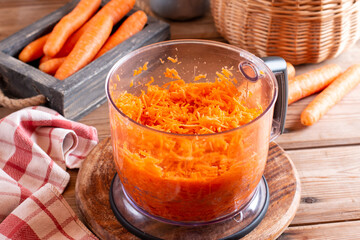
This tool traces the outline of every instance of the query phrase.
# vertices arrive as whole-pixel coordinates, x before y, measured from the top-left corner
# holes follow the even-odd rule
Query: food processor
[[[109,72],[105,85],[109,107],[112,145],[117,173],[112,180],[110,191],[110,205],[117,219],[126,229],[141,239],[239,239],[253,230],[265,216],[270,200],[268,185],[263,174],[266,165],[269,143],[283,132],[287,107],[287,81],[286,62],[278,57],[259,58],[250,53],[229,44],[205,40],[172,40],[149,45],[134,51],[119,60]],[[262,113],[250,122],[226,131],[206,134],[177,134],[166,132],[138,123],[119,109],[117,102],[122,93],[130,93],[137,96],[146,91],[150,84],[164,86],[172,80],[163,75],[169,69],[175,69],[186,83],[193,82],[199,74],[203,77],[198,82],[213,82],[225,75],[233,80],[235,86],[242,94],[241,102],[248,108],[262,108]]]

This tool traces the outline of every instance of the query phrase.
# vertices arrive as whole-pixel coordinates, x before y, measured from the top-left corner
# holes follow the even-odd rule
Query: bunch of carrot
[[[65,16],[56,24],[51,33],[45,35],[37,39],[26,46],[19,55],[19,59],[24,62],[30,62],[41,58],[39,62],[39,69],[61,80],[65,79],[105,53],[143,29],[147,21],[147,15],[141,10],[137,11],[128,17],[112,35],[111,34],[115,25],[133,8],[136,0],[111,0],[100,9],[101,0],[81,0],[71,12]]]
[[[288,104],[292,104],[292,103],[315,93],[320,92],[310,104],[302,111],[300,119],[302,124],[308,126],[312,125],[315,123],[344,97],[348,93],[360,83],[360,64],[355,64],[351,66],[343,73],[341,67],[335,64],[330,64],[300,75],[289,80]]]

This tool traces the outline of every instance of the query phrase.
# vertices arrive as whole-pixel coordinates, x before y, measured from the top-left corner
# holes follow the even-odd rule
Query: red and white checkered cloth
[[[97,239],[94,235],[86,228],[76,216],[61,194],[69,182],[70,176],[66,171],[66,167],[71,168],[79,168],[83,160],[98,142],[97,132],[95,128],[69,120],[52,110],[44,107],[32,107],[20,110],[0,120],[0,239]]]

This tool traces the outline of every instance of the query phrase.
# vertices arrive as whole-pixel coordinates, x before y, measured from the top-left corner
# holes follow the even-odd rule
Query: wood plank
[[[301,239],[324,240],[322,239],[331,240],[343,240],[356,239],[360,239],[360,221],[353,221],[349,222],[334,223],[314,225],[309,226],[293,227],[288,228],[277,240],[294,240]]]
[[[96,109],[91,113],[90,113],[78,121],[87,125],[94,126],[97,130],[98,133],[98,137],[100,140],[110,136],[110,125],[109,118],[108,105],[109,104],[105,103],[100,106],[100,107]]]
[[[287,117],[285,127],[286,133],[279,137],[276,142],[286,149],[294,149],[310,147],[331,146],[354,144],[360,144],[360,85],[342,99],[340,103],[335,106],[315,124],[311,126],[303,126],[300,122],[300,117],[301,113],[306,107],[315,97],[314,95],[293,104],[288,107]]]
[[[285,128],[287,132],[278,138],[276,142],[286,149],[293,149],[309,147],[342,145],[351,144],[360,144],[360,86],[358,86],[346,96],[317,123],[312,126],[308,127],[301,125],[300,120],[300,114],[315,96],[311,96],[295,103],[289,106],[287,116]],[[350,49],[349,49],[336,58],[328,60],[318,64],[309,64],[298,66],[296,66],[297,73],[300,74],[327,64],[334,63],[339,64],[342,68],[344,70],[355,63],[360,63],[359,57],[360,53],[360,41],[359,41]]]
[[[0,9],[0,40],[2,40],[14,33],[27,26],[31,23],[36,21],[56,10],[70,1],[68,0],[57,0],[53,1],[41,0],[34,0],[30,1],[24,0],[15,0],[11,1],[2,1]]]
[[[356,220],[360,219],[360,145],[356,146],[338,147],[288,151],[287,152],[294,163],[299,173],[302,189],[300,206],[294,219],[291,225],[310,224],[349,220]]]

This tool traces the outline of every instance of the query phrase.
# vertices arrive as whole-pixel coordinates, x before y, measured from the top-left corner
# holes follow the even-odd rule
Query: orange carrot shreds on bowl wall
[[[141,66],[137,69],[134,70],[133,76],[135,76],[141,73],[143,72],[141,71],[146,71],[147,69],[148,62],[147,62],[142,66]]]
[[[173,63],[177,63],[178,61],[178,59],[176,55],[175,58],[169,56],[167,59],[169,60]]]
[[[233,82],[232,75],[223,70],[214,82],[194,82],[186,83],[175,69],[167,69],[164,75],[172,80],[162,86],[147,84],[147,90],[136,96],[125,91],[113,99],[115,104],[128,118],[118,112],[114,107],[110,107],[110,118],[116,167],[125,190],[129,196],[138,206],[152,215],[175,221],[210,221],[234,213],[248,202],[260,180],[265,167],[268,151],[272,114],[268,112],[263,114],[261,118],[256,119],[263,111],[263,107],[256,103],[249,106],[244,89],[237,89]],[[252,121],[251,125],[242,126]]]
[[[166,76],[170,78],[180,79],[168,83],[162,87],[155,85],[149,85],[146,93],[143,91],[139,97],[133,95],[129,93],[122,94],[116,101],[116,106],[129,117],[143,125],[163,131],[168,132],[182,134],[203,134],[220,132],[236,128],[253,120],[262,113],[262,108],[247,108],[242,102],[242,93],[237,90],[233,83],[225,78],[214,82],[196,83],[185,83],[174,69],[167,69]]]
[[[197,81],[201,79],[206,79],[207,74],[206,76],[206,74],[201,74],[196,76],[195,75],[194,81]]]

